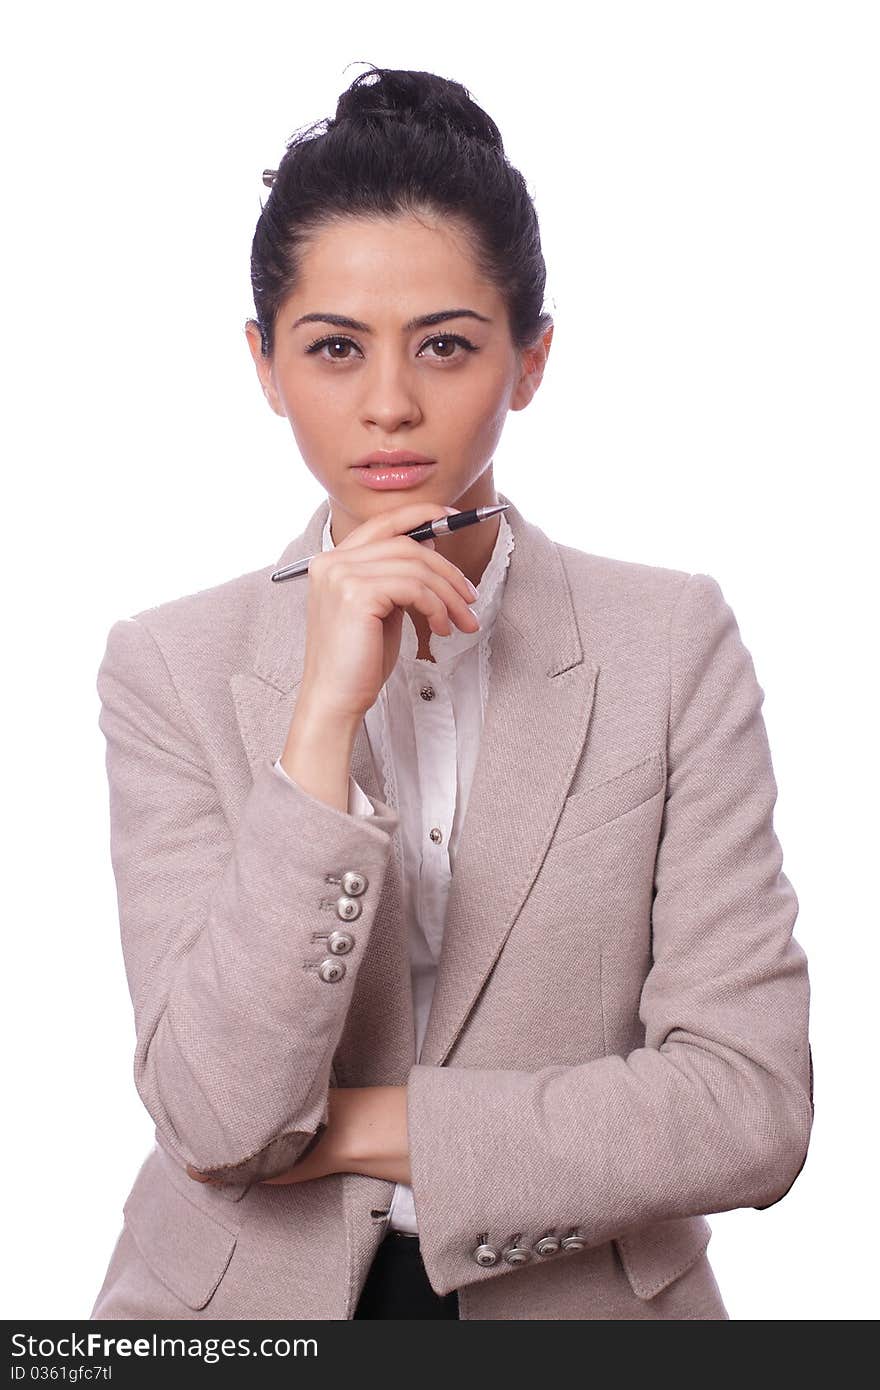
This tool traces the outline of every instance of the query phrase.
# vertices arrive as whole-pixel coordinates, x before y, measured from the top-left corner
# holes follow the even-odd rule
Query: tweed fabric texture
[[[350,1318],[383,1232],[395,1184],[353,1173],[279,1187],[261,1183],[304,1155],[326,1124],[328,1085],[407,1084],[413,1197],[426,1272],[436,1294],[459,1290],[460,1318],[727,1318],[706,1254],[710,1212],[779,1202],[804,1166],[813,1118],[807,961],[792,932],[799,907],[772,823],[777,791],[753,663],[718,582],[710,576],[610,559],[558,544],[509,506],[515,545],[493,636],[491,681],[482,740],[448,901],[442,953],[418,1062],[402,893],[391,845],[398,815],[382,798],[364,729],[356,741],[351,772],[375,811],[362,817],[328,806],[275,774],[304,668],[305,585],[270,583],[272,569],[319,548],[327,501],[272,565],[113,623],[98,675],[122,947],[135,1018],[134,1080],[157,1132],[124,1207],[124,1223],[91,1315],[96,1318]],[[317,973],[345,871],[355,869],[368,878],[343,979],[328,984]],[[187,1178],[187,1163],[223,1179],[210,1187]],[[488,1267],[473,1256],[481,1241],[499,1253]],[[515,1266],[503,1254],[515,1242],[529,1254]]]

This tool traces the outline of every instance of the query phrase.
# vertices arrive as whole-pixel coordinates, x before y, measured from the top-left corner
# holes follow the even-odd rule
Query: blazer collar
[[[506,513],[515,541],[491,641],[491,672],[485,721],[449,895],[443,945],[420,1063],[440,1065],[447,1059],[537,875],[583,750],[593,704],[598,666],[583,649],[560,549],[511,503]],[[307,579],[272,582],[266,569],[253,667],[230,677],[235,710],[253,776],[266,759],[274,761],[282,752],[304,667]],[[381,928],[396,935],[374,959],[382,964],[372,977],[365,957],[343,1044],[351,1039],[350,1058],[359,1078],[346,1084],[402,1084],[415,1059],[413,1017],[406,924],[396,921]],[[359,1014],[375,1030],[376,1013],[390,1006],[389,1023],[397,1028],[377,1064],[376,1081],[369,1078],[369,1063],[356,1053]],[[304,528],[285,548],[273,569],[319,550],[330,503],[325,498]],[[353,751],[351,773],[368,794],[384,804],[362,722]],[[389,915],[400,917],[393,853],[386,874]]]

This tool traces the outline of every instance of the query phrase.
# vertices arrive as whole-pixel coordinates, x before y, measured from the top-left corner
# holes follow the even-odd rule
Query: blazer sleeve
[[[397,815],[380,801],[373,816],[351,815],[320,800],[277,773],[268,756],[259,768],[234,827],[226,817],[206,760],[152,633],[139,615],[111,626],[97,679],[109,791],[111,861],[116,883],[123,954],[135,1019],[134,1081],[164,1145],[180,1163],[229,1183],[247,1183],[283,1172],[304,1155],[327,1125],[330,1069],[382,892]],[[335,911],[348,870],[366,879],[343,977],[326,982],[318,973],[330,930],[349,926]]]
[[[416,1065],[409,1072],[407,1105],[412,1187],[426,1271],[437,1293],[512,1272],[505,1260],[483,1268],[472,1257],[482,1232],[499,1248],[516,1232],[529,1244],[549,1231],[577,1227],[592,1248],[630,1227],[666,1219],[774,1204],[790,1189],[805,1161],[812,1124],[812,1062],[808,1037],[809,989],[806,954],[792,935],[799,901],[782,868],[782,852],[772,823],[777,791],[761,708],[764,696],[732,611],[713,577],[695,573],[682,583],[670,620],[668,779],[656,860],[652,914],[652,963],[639,1000],[645,1043],[627,1056],[611,1055],[584,1064],[549,1066],[535,1072]]]

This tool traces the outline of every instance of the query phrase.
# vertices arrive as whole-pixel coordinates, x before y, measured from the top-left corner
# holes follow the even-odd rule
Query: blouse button
[[[428,701],[432,700],[435,696],[435,691],[433,687],[429,685],[425,685],[420,690],[420,695],[423,700]]]
[[[438,827],[433,827],[428,834],[431,841],[438,844],[442,842],[443,838],[442,830]]]

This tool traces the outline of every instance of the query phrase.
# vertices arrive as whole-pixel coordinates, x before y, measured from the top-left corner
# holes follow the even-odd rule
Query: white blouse
[[[416,1061],[420,1055],[430,1008],[443,934],[448,894],[478,751],[488,694],[491,631],[500,606],[514,537],[502,511],[496,543],[470,606],[481,624],[477,632],[463,632],[452,623],[449,636],[430,633],[429,649],[435,661],[417,658],[418,638],[412,619],[404,612],[399,659],[363,722],[385,802],[399,814],[400,823],[392,838],[404,896],[403,904],[410,926],[410,957],[416,1033]],[[390,1228],[418,1234],[411,1187],[397,1182],[388,1218]],[[372,804],[350,775],[348,814],[373,814]],[[322,550],[334,549],[329,512],[322,538]],[[274,765],[280,776],[290,781],[279,760]]]

